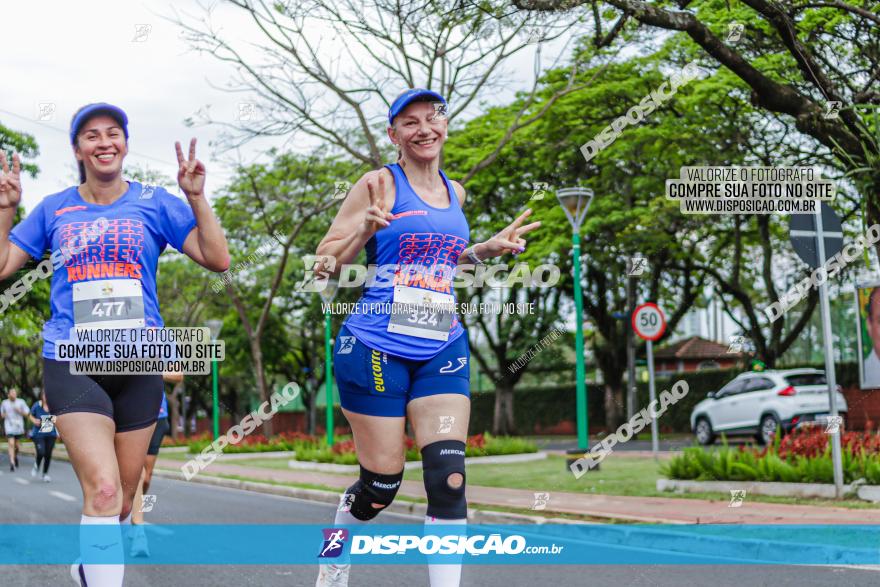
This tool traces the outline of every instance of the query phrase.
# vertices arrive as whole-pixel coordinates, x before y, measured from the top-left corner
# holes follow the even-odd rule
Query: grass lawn
[[[521,463],[468,465],[468,484],[491,487],[499,487],[548,492],[561,491],[594,495],[608,495],[720,500],[726,502],[730,500],[730,493],[687,493],[681,494],[657,491],[656,486],[660,465],[649,457],[611,457],[603,461],[599,470],[590,471],[577,480],[567,468],[564,456],[550,455],[547,459]],[[872,509],[877,505],[859,500],[837,500],[749,495],[748,500],[772,503],[826,506]],[[286,458],[268,459],[255,458],[243,460],[230,460],[223,464],[249,466],[271,469],[289,470]],[[185,461],[192,457],[184,453],[159,454],[162,459]],[[404,476],[406,480],[421,481],[422,470],[406,471]],[[352,474],[340,474],[348,478]]]

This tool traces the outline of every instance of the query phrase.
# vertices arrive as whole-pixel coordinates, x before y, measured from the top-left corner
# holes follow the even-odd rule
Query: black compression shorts
[[[114,420],[117,432],[125,432],[148,427],[157,421],[164,391],[164,385],[161,375],[75,375],[70,373],[70,362],[44,358],[43,383],[51,414],[58,416],[68,413],[83,412],[102,414]]]

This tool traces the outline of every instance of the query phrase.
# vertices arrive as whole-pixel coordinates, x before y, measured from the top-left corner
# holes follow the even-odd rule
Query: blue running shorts
[[[357,339],[344,324],[336,338],[334,353],[334,372],[338,387],[342,407],[349,411],[367,415],[393,417],[405,417],[408,402],[417,398],[440,394],[459,394],[469,397],[470,352],[466,332],[431,359],[411,360],[370,348]]]

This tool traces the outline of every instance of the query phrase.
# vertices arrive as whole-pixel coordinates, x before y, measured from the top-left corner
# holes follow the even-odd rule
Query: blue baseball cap
[[[85,106],[78,111],[74,116],[71,122],[70,129],[70,138],[72,144],[76,144],[76,138],[83,125],[90,119],[97,115],[105,114],[110,116],[118,122],[122,129],[127,140],[129,137],[127,126],[128,122],[128,117],[122,109],[116,106],[106,103],[93,103]]]
[[[433,101],[440,102],[445,106],[448,104],[443,96],[436,92],[421,88],[413,88],[403,93],[394,101],[389,110],[388,117],[389,125],[393,124],[394,118],[398,115],[411,103],[417,101]]]

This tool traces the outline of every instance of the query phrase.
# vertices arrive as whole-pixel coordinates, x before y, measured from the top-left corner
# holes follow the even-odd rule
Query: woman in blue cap
[[[155,288],[158,257],[168,243],[211,271],[226,271],[230,259],[225,236],[205,197],[205,166],[195,157],[196,142],[193,138],[186,158],[177,142],[178,182],[186,197],[186,202],[161,188],[123,180],[122,163],[128,151],[128,118],[120,108],[103,102],[82,107],[71,119],[70,138],[79,169],[80,184],[44,198],[19,225],[11,227],[21,195],[20,158],[13,154],[11,170],[4,153],[0,153],[0,281],[10,277],[31,257],[40,260],[49,249],[54,273],[46,263],[42,272],[51,274],[51,319],[43,326],[44,387],[48,403],[83,490],[82,526],[107,525],[114,539],[109,550],[92,540],[80,540],[84,563],[70,569],[75,580],[90,587],[117,587],[123,584],[123,564],[87,564],[102,554],[122,561],[121,524],[129,523],[132,505],[163,396],[162,375],[73,375],[67,361],[55,360],[55,342],[67,339],[72,328],[163,327]],[[102,553],[88,551],[101,547]]]
[[[398,161],[361,177],[347,196],[318,249],[318,273],[331,266],[327,258],[334,258],[336,267],[349,263],[365,248],[368,265],[379,266],[374,280],[368,283],[355,311],[347,318],[336,339],[334,369],[344,413],[352,429],[360,467],[360,478],[343,494],[335,519],[336,525],[364,524],[392,502],[402,482],[405,456],[405,421],[409,417],[422,458],[424,483],[428,501],[426,524],[458,525],[467,522],[464,459],[470,407],[469,388],[470,353],[466,333],[454,312],[453,278],[458,263],[482,264],[485,259],[524,251],[526,242],[521,236],[541,225],[537,222],[522,226],[531,209],[489,240],[469,246],[469,225],[462,211],[466,190],[439,170],[442,150],[447,137],[446,101],[439,93],[413,88],[398,96],[388,113],[388,136],[398,150]],[[350,567],[343,559],[327,557],[336,564],[321,564],[317,587],[347,586]],[[428,565],[431,587],[457,587],[460,581],[460,564]]]

